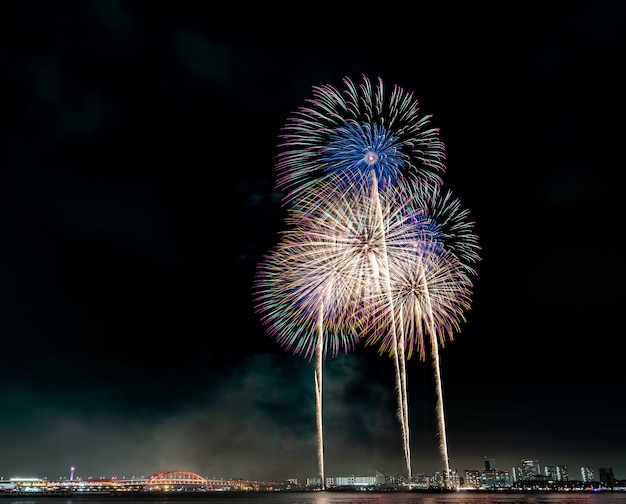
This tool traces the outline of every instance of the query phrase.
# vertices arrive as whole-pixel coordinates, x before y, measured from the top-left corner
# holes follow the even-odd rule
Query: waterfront
[[[47,504],[106,504],[110,503],[121,504],[188,504],[191,499],[194,503],[227,504],[243,503],[248,504],[428,504],[626,504],[626,492],[497,492],[481,492],[469,491],[447,492],[345,492],[322,491],[318,492],[210,492],[194,495],[171,492],[143,496],[132,495],[79,495],[75,494],[66,496],[5,495],[0,498],[2,504]]]

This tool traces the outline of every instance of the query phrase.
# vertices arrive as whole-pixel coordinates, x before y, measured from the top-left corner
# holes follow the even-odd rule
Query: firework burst
[[[441,344],[445,344],[446,339],[453,340],[455,331],[460,331],[461,324],[465,322],[464,311],[471,309],[471,295],[473,285],[465,269],[456,256],[442,248],[439,242],[428,236],[424,241],[407,247],[402,254],[390,256],[390,295],[379,295],[379,301],[371,302],[372,316],[370,321],[373,325],[369,326],[367,344],[379,344],[380,353],[395,352],[392,334],[402,335],[405,355],[409,360],[416,350],[422,362],[426,359],[426,344],[427,334],[433,327]],[[396,325],[394,329],[390,330],[389,323],[392,319]]]
[[[431,115],[422,115],[414,95],[395,85],[389,93],[380,78],[373,84],[365,75],[358,84],[345,76],[342,89],[329,85],[314,86],[312,99],[289,116],[281,131],[276,160],[276,188],[283,193],[283,204],[288,206],[287,228],[280,236],[279,243],[260,262],[254,284],[255,307],[268,331],[283,348],[316,360],[315,385],[317,410],[319,467],[324,489],[322,415],[322,360],[353,349],[361,337],[369,344],[380,344],[379,353],[389,353],[395,360],[398,409],[409,479],[411,472],[406,374],[406,361],[416,352],[424,362],[429,341],[437,385],[440,447],[449,474],[438,349],[459,330],[470,304],[472,265],[479,261],[479,249],[468,214],[448,190],[443,194],[441,174],[445,172],[445,151],[437,129],[430,126]]]
[[[442,246],[457,257],[460,263],[472,277],[477,273],[472,266],[480,261],[480,248],[477,235],[474,231],[475,222],[470,219],[469,210],[461,206],[461,201],[453,196],[450,190],[444,191],[441,185],[425,184],[416,189],[416,193],[420,206],[430,218],[433,225],[433,233]]]
[[[445,172],[445,151],[443,143],[439,138],[439,130],[430,126],[431,115],[421,115],[418,102],[412,94],[395,85],[389,93],[381,79],[374,85],[364,75],[359,85],[345,76],[343,90],[330,85],[313,86],[313,97],[307,101],[308,105],[300,108],[289,117],[279,136],[280,140],[276,166],[277,178],[276,187],[284,193],[283,201],[296,204],[307,195],[316,194],[319,182],[330,183],[335,191],[351,191],[356,184],[371,185],[375,179],[381,192],[398,185],[414,186],[424,183],[441,184],[440,174]]]
[[[287,229],[281,233],[279,243],[259,264],[255,285],[256,309],[269,332],[283,348],[311,358],[317,353],[316,390],[319,441],[323,438],[321,426],[321,398],[322,360],[329,352],[335,357],[340,350],[347,351],[353,348],[372,315],[369,303],[384,293],[390,294],[389,258],[404,255],[407,244],[423,241],[423,233],[430,233],[428,224],[421,209],[416,206],[411,195],[397,190],[379,194],[377,183],[367,187],[362,185],[351,193],[334,192],[327,186],[319,186],[325,203],[308,212],[293,208],[289,210],[286,219]],[[408,454],[408,431],[402,421],[405,450]],[[319,447],[319,465],[323,467],[323,450]],[[396,377],[398,390],[402,389],[399,371]],[[400,420],[405,415],[400,406],[398,414]],[[407,457],[407,466],[410,472],[410,458]]]
[[[280,233],[279,242],[259,263],[254,284],[255,298],[255,309],[269,332],[283,348],[311,359],[316,350],[319,310],[323,307],[324,357],[330,352],[334,358],[339,352],[352,350],[359,337],[359,329],[371,315],[371,310],[365,309],[369,301],[379,295],[382,282],[388,282],[389,272],[388,256],[405,256],[407,243],[423,240],[423,234],[431,232],[429,223],[411,195],[396,191],[382,195],[378,194],[375,185],[369,188],[362,187],[354,193],[335,193],[327,189],[324,204],[309,212],[293,208],[288,211],[286,219],[287,228]]]

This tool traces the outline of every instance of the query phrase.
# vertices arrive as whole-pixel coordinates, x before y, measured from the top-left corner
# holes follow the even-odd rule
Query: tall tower
[[[70,474],[69,481],[73,481],[74,479],[74,473],[75,467],[73,466],[69,469],[71,469]]]

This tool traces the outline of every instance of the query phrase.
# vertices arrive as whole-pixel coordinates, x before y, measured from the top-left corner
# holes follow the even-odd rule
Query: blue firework
[[[396,185],[403,172],[407,170],[410,165],[407,154],[403,152],[400,139],[381,125],[375,124],[360,124],[352,122],[340,128],[328,137],[327,146],[320,149],[320,160],[326,174],[336,180],[340,189],[346,190],[357,181],[361,181],[368,185],[374,182],[373,175],[375,174],[379,187],[384,190],[388,185]]]
[[[396,85],[388,94],[381,78],[374,87],[368,78],[364,76],[359,86],[347,77],[343,78],[344,88],[340,90],[328,84],[313,87],[313,98],[307,100],[308,105],[301,107],[289,116],[279,136],[280,141],[276,158],[276,187],[283,192],[283,203],[299,204],[303,198],[313,198],[319,183],[329,183],[340,192],[354,190],[355,185],[377,183],[380,191],[399,185],[414,186],[424,183],[441,184],[440,174],[445,172],[445,147],[439,136],[439,129],[430,127],[430,115],[421,115],[417,101],[412,94]]]

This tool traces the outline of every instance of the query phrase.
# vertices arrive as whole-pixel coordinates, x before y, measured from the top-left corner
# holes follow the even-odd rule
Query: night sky
[[[617,478],[626,478],[623,324],[625,278],[622,207],[624,156],[623,79],[625,4],[604,0],[559,9],[519,2],[494,11],[468,3],[432,3],[425,7],[378,6],[376,10],[309,4],[287,12],[263,3],[251,9],[233,1],[217,9],[212,2],[85,1],[2,2],[0,18],[0,132],[0,196],[2,231],[0,246],[0,477],[68,477],[72,465],[78,477],[145,476],[165,470],[187,470],[208,477],[278,480],[317,476],[313,363],[280,348],[265,331],[253,309],[252,282],[259,258],[276,242],[285,217],[273,176],[278,134],[289,114],[310,99],[312,86],[368,77],[412,91],[447,146],[444,184],[469,210],[481,248],[472,305],[461,331],[441,352],[450,467],[459,471],[483,468],[485,456],[508,472],[523,459],[538,459],[541,465],[566,465],[572,479],[580,479],[580,466],[612,467]],[[324,362],[325,475],[406,474],[391,358],[361,346]],[[413,359],[408,362],[412,463],[413,473],[440,471],[432,365]]]

